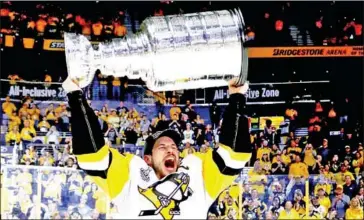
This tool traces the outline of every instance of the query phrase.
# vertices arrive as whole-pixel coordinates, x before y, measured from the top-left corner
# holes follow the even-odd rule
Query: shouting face
[[[177,147],[175,143],[171,138],[165,136],[158,138],[153,147],[152,154],[153,155],[147,155],[145,159],[148,164],[149,165],[155,170],[157,177],[161,179],[162,178],[176,171],[178,167],[179,163],[179,152]]]

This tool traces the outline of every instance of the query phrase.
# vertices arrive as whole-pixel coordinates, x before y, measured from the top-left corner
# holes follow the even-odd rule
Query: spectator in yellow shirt
[[[10,97],[8,95],[5,99],[4,103],[2,105],[2,109],[5,114],[9,117],[11,117],[13,112],[17,110],[16,106],[10,101]]]
[[[35,123],[30,114],[28,114],[26,118],[27,121],[29,121],[29,126],[34,128]]]
[[[56,108],[54,110],[55,113],[59,113],[58,114],[63,112],[64,110],[64,106],[67,104],[63,103],[59,103],[61,104]]]
[[[21,136],[19,132],[19,127],[17,126],[13,126],[11,131],[7,132],[6,136],[5,137],[6,143],[12,145],[19,144],[21,140]]]
[[[27,170],[29,169],[22,169],[22,171],[18,170],[17,173],[16,180],[15,178],[16,183],[19,187],[23,187],[25,194],[30,195],[32,194],[32,188],[31,183],[33,182],[33,178],[32,174]]]
[[[93,199],[97,200],[96,201],[95,204],[95,208],[97,212],[101,215],[105,216],[107,209],[106,211],[107,198],[106,194],[99,188],[93,195]]]
[[[180,107],[178,107],[176,102],[174,102],[169,112],[170,112],[170,118],[173,118],[173,115],[177,114],[178,118],[180,116],[181,112],[182,112]]]
[[[47,74],[45,74],[44,82],[46,83],[44,83],[45,87],[49,87],[50,86],[52,82],[52,78],[51,75]]]
[[[204,144],[202,146],[201,144],[200,152],[203,153],[209,153],[207,152],[212,151],[212,148]]]
[[[364,165],[364,161],[363,157],[358,150],[355,154],[355,158],[354,160],[353,158],[352,165],[354,169],[355,174],[357,177],[362,169],[363,171]]]
[[[27,120],[24,121],[24,126],[22,130],[21,131],[21,139],[23,143],[24,148],[26,149],[26,147],[28,144],[32,142],[33,138],[36,136],[36,132],[34,128],[32,127],[30,127],[30,122]]]
[[[27,150],[26,148],[25,153],[24,155],[23,155],[21,159],[21,163],[25,164],[26,160],[29,160],[30,163],[35,163],[34,153],[33,155],[28,148]]]
[[[28,114],[31,115],[31,119],[35,121],[34,122],[35,127],[38,125],[40,113],[40,109],[34,104],[31,104],[31,106],[28,110]]]
[[[252,169],[248,172],[249,179],[249,183],[251,183],[252,189],[256,189],[259,194],[259,195],[263,195],[265,191],[265,188],[267,184],[267,177],[260,164],[260,162],[258,159],[254,164],[254,168]]]
[[[120,118],[117,114],[117,113],[115,109],[111,109],[111,113],[107,118],[107,123],[113,125],[113,129],[114,128],[117,130],[119,130],[120,124]]]
[[[45,116],[47,120],[50,124],[50,125],[54,125],[55,124],[56,116],[56,115],[53,109],[51,110],[49,110],[46,114],[46,116]]]
[[[288,154],[287,150],[285,148],[282,152],[281,157],[282,162],[287,166],[291,163],[291,159],[289,155]]]
[[[121,82],[119,77],[113,77],[112,86],[113,86],[112,89],[112,94],[114,99],[119,100],[120,96],[120,90]]]
[[[292,219],[299,219],[299,214],[292,208],[293,206],[291,201],[287,201],[286,200],[285,205],[284,211],[283,209],[279,214],[278,220],[279,219],[285,219],[283,220]]]
[[[364,152],[362,143],[359,143],[358,150],[356,151],[360,153],[362,158],[364,158]]]
[[[326,194],[325,190],[321,187],[318,190],[318,200],[319,204],[323,206],[325,209],[325,213],[328,213],[328,211],[331,206],[331,202],[327,195]]]
[[[308,143],[305,148],[304,151],[304,161],[303,161],[307,166],[312,168],[314,165],[316,161],[315,159],[316,153],[316,152],[313,148],[312,144],[310,143]]]
[[[295,154],[298,154],[302,152],[302,150],[295,141],[296,140],[292,140],[290,141],[290,145],[287,149],[287,153],[291,156],[292,159],[292,157],[295,158]]]
[[[54,162],[54,160],[51,154],[49,153],[51,152],[45,151],[41,157],[40,157],[38,161],[40,166],[52,166]]]
[[[18,114],[20,118],[26,118],[26,117],[28,114],[28,104],[24,103],[20,109],[19,108]]]
[[[266,140],[264,140],[262,144],[263,144],[259,149],[258,147],[257,154],[257,159],[261,160],[260,159],[262,158],[263,154],[268,154],[269,156],[271,152],[271,148],[268,147],[268,141]]]
[[[323,189],[326,194],[329,195],[331,193],[332,187],[331,183],[326,181],[328,180],[327,179],[320,177],[319,182],[315,184],[314,191],[314,195],[318,195],[319,189]]]
[[[347,171],[347,167],[343,164],[341,164],[341,171],[335,174],[334,175],[335,182],[339,185],[344,185],[345,183],[345,176],[350,176],[351,180],[355,180],[354,176],[353,175],[350,171]]]
[[[360,201],[356,198],[353,198],[350,202],[350,206],[346,211],[345,215],[345,219],[349,220],[354,219],[364,219],[363,208],[364,207],[360,207],[359,202]]]
[[[306,164],[302,162],[301,161],[301,157],[300,155],[296,155],[295,158],[295,162],[290,165],[289,170],[289,176],[292,177],[301,177],[308,178],[309,174],[308,172],[308,168]]]
[[[324,168],[321,171],[320,169],[320,174],[324,176],[327,180],[332,181],[334,181],[334,175],[330,170],[330,166],[329,164],[325,164]]]
[[[47,115],[50,111],[54,111],[54,106],[51,102],[51,104],[49,104],[47,108],[45,110],[45,115]]]
[[[15,85],[18,83],[16,82],[22,79],[17,75],[19,74],[12,74],[8,76],[8,79],[10,79],[9,84],[11,85]]]
[[[191,145],[190,143],[186,143],[186,145],[181,154],[180,155],[181,158],[185,158],[187,155],[195,153],[196,151]]]
[[[269,161],[268,153],[264,153],[260,161],[260,165],[265,173],[266,175],[267,173],[267,175],[271,173],[272,164],[270,160]]]
[[[294,192],[293,205],[294,210],[301,216],[305,214],[306,208],[306,202],[304,200],[303,194],[301,190],[300,189],[296,189]]]
[[[49,128],[50,128],[50,124],[48,122],[46,117],[43,117],[42,121],[38,124],[38,129],[42,132],[48,132]]]
[[[12,130],[13,127],[15,126],[19,126],[21,124],[21,120],[20,118],[15,111],[12,114],[11,118],[10,116],[9,127],[9,131]]]
[[[238,217],[238,209],[239,211],[238,205],[238,201],[232,197],[229,193],[227,193],[223,201],[219,205],[220,210],[225,212],[220,214],[226,217],[232,217],[232,219],[237,219]]]
[[[132,108],[130,112],[130,117],[134,119],[135,118],[138,120],[140,120],[139,114],[137,110],[134,108]]]

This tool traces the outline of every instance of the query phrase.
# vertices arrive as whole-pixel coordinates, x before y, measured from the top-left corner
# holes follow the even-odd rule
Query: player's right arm
[[[72,142],[73,152],[77,158],[79,167],[89,175],[92,176],[96,184],[109,194],[111,199],[118,195],[122,190],[129,179],[129,164],[133,156],[134,155],[122,155],[115,149],[109,148],[109,146],[105,144],[104,138],[96,115],[93,110],[88,104],[83,92],[79,89],[77,85],[68,78],[63,84],[63,87],[67,93],[71,116]]]

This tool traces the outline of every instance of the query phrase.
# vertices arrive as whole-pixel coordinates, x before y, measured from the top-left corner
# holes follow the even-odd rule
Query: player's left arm
[[[212,199],[216,199],[221,192],[223,190],[233,183],[246,164],[250,159],[252,150],[250,141],[249,126],[248,118],[245,115],[246,97],[244,95],[248,89],[248,85],[246,84],[240,87],[235,87],[230,84],[229,89],[230,96],[229,103],[225,110],[223,117],[223,121],[221,129],[220,140],[219,147],[205,154],[196,154],[202,161],[202,167],[205,190],[208,196]]]

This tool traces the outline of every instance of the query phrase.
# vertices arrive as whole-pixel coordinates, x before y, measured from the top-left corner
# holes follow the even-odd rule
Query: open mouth
[[[174,157],[171,157],[167,158],[164,162],[165,168],[170,171],[174,171],[175,169],[176,161]]]

